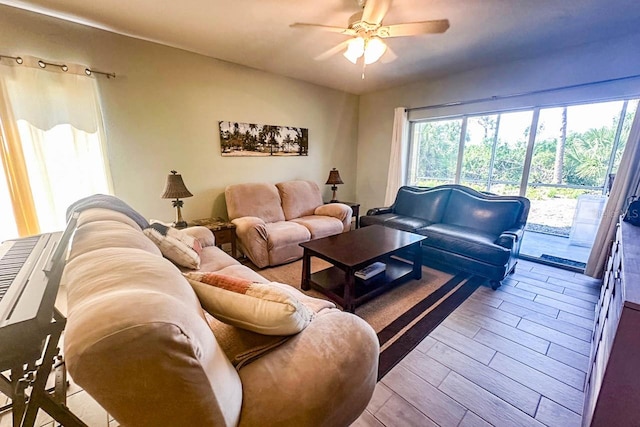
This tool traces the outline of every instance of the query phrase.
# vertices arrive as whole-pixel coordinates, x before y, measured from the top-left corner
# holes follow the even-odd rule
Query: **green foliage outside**
[[[420,177],[428,177],[435,182],[452,180],[455,175],[459,141],[461,130],[461,120],[430,122],[419,125],[418,136],[419,151],[416,175],[420,186],[428,186],[428,180],[424,180]]]
[[[560,197],[574,199],[583,194],[590,193],[596,194],[602,192],[597,190],[550,187],[535,184],[566,185],[593,187],[601,187],[605,185],[608,164],[615,138],[619,117],[614,117],[609,125],[580,132],[566,132],[565,144],[561,159],[557,159],[557,149],[563,138],[560,131],[556,137],[542,138],[544,123],[540,123],[529,176],[527,197],[534,200]],[[498,138],[495,133],[500,126],[497,115],[468,118],[484,129],[484,137],[470,142],[469,134],[465,135],[465,149],[463,158],[461,184],[483,191],[488,191],[488,174],[495,142],[495,155],[493,163],[491,192],[502,194],[518,194],[529,136],[528,126],[516,139],[505,140],[498,131]],[[418,144],[415,177],[416,185],[431,186],[454,182],[460,137],[462,129],[462,119],[420,123],[416,125],[414,139]],[[619,145],[615,155],[614,174],[619,164],[635,113],[635,109],[630,108],[625,117]],[[557,177],[561,173],[562,181],[557,183]],[[556,176],[556,167],[561,169]]]

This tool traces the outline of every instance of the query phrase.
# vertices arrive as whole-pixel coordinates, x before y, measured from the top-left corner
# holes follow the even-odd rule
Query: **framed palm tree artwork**
[[[296,156],[308,156],[308,129],[289,126],[284,126],[253,124],[225,121],[219,121],[221,152],[222,157],[237,157]]]

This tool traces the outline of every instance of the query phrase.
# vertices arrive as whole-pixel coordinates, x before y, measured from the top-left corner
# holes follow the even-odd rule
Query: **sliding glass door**
[[[485,115],[468,115],[454,119],[413,122],[412,144],[409,180],[410,185],[430,186],[454,182],[486,192],[502,195],[525,195],[532,203],[522,250],[523,255],[580,267],[586,262],[606,201],[607,194],[614,179],[639,100],[623,100],[619,101],[504,112]]]
[[[532,111],[523,111],[503,114],[469,117],[467,121],[467,131],[462,148],[463,152],[460,183],[478,190],[503,195],[518,195],[522,177]]]

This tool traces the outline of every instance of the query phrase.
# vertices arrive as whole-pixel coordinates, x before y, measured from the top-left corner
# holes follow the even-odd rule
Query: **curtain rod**
[[[38,60],[37,63],[40,69],[44,69],[49,66],[57,67],[64,72],[68,72],[69,68],[66,64],[58,64],[42,60]],[[94,74],[102,75],[108,78],[116,78],[116,74],[97,70],[86,67],[84,69],[84,73],[86,76],[90,76]],[[15,61],[18,65],[24,65],[24,59],[19,56],[14,57],[9,55],[0,54],[0,61],[4,58],[11,59]]]
[[[513,98],[540,94],[563,90],[572,89],[621,81],[640,78],[640,74],[597,81],[564,86],[519,93],[506,95],[497,95],[489,97],[475,99],[467,101],[458,101],[452,102],[419,107],[409,108],[406,109],[407,112],[411,111],[424,110],[447,107],[465,105]]]

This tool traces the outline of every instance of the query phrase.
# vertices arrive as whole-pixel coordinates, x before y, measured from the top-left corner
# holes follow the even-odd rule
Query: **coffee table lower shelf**
[[[390,288],[412,277],[414,274],[413,264],[394,258],[390,258],[383,260],[387,266],[385,271],[366,280],[355,277],[355,294],[353,300],[354,305],[353,309],[367,301],[381,294]],[[344,296],[346,279],[346,272],[335,266],[312,274],[309,283],[313,289],[321,292],[346,309]]]

